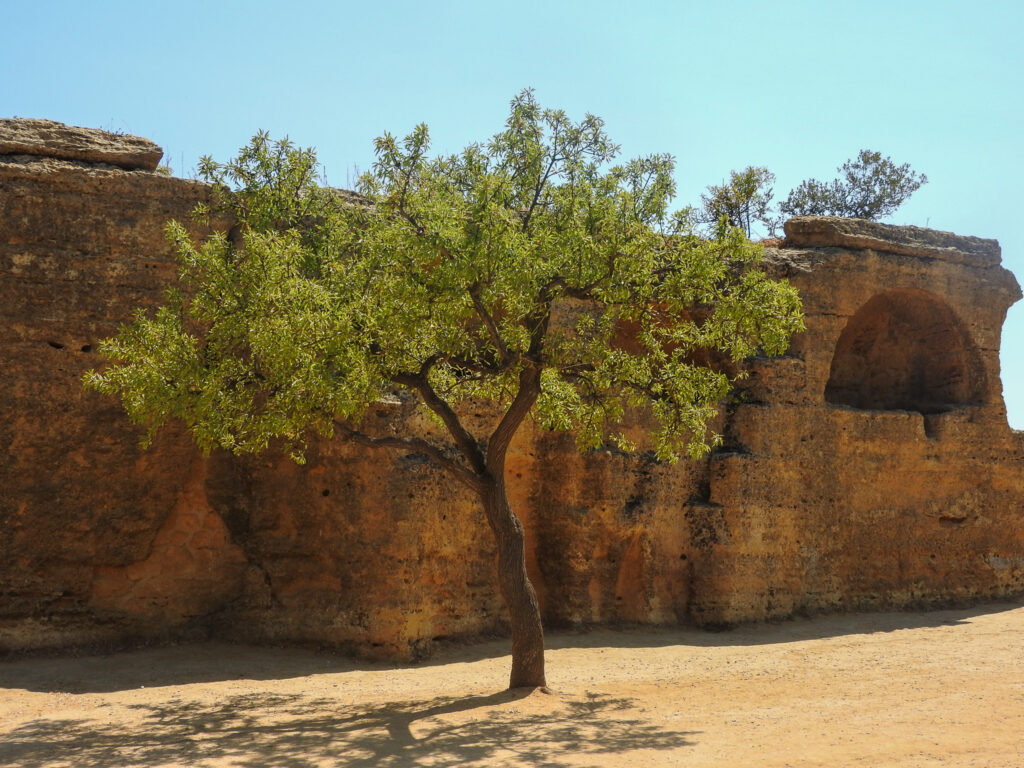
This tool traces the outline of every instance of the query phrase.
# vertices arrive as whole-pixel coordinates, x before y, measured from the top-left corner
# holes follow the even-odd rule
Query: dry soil
[[[24,659],[0,663],[0,766],[237,766],[295,768],[310,766],[700,766],[908,766],[975,766],[1017,768],[1024,766],[1024,606],[1019,602],[965,610],[837,616],[709,633],[697,630],[619,631],[550,635],[548,657],[550,694],[502,692],[509,664],[504,641],[447,648],[425,664],[397,668],[301,650],[204,643],[95,656]]]

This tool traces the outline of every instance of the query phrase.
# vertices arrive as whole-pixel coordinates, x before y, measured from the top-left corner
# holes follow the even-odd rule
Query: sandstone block
[[[70,126],[55,121],[36,119],[6,118],[0,120],[0,155],[29,155],[112,165],[129,170],[155,170],[163,154],[163,149],[149,139],[130,135],[110,133],[102,130]]]
[[[855,249],[869,249],[905,255],[983,266],[996,266],[1002,261],[998,241],[909,226],[894,226],[861,219],[805,216],[793,218],[785,223],[786,238],[783,244],[784,248],[833,247]]]

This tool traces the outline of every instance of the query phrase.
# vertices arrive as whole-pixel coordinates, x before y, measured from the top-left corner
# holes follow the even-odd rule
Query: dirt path
[[[987,768],[1024,768],[1024,606],[1016,602],[970,610],[830,617],[712,634],[696,630],[599,632],[586,635],[556,634],[549,638],[549,680],[555,693],[522,695],[501,692],[509,665],[504,642],[449,649],[427,664],[399,669],[297,650],[242,647],[211,643],[91,657],[23,660],[0,664],[0,766],[41,766],[237,766],[295,768],[336,765],[393,768],[400,766],[712,766],[716,768],[794,766],[983,766]]]

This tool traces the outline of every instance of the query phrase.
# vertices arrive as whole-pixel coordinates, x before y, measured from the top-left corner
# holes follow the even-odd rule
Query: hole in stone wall
[[[917,411],[926,414],[947,411],[960,406],[981,402],[986,389],[985,374],[978,352],[963,324],[949,305],[937,297],[921,290],[907,289],[887,292],[873,297],[850,318],[837,343],[825,392],[826,402],[862,409]]]
[[[85,344],[80,347],[80,351],[84,353],[90,353],[92,350],[92,345],[90,344]]]
[[[65,345],[54,341],[48,341],[47,344],[54,349],[61,350],[65,348]]]

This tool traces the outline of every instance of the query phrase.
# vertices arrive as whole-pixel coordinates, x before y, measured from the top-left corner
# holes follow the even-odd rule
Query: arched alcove
[[[826,402],[873,410],[910,410],[925,413],[936,413],[983,401],[985,389],[985,373],[975,346],[960,319],[948,304],[936,296],[921,290],[903,289],[878,294],[864,304],[848,322],[837,343],[825,392]]]

